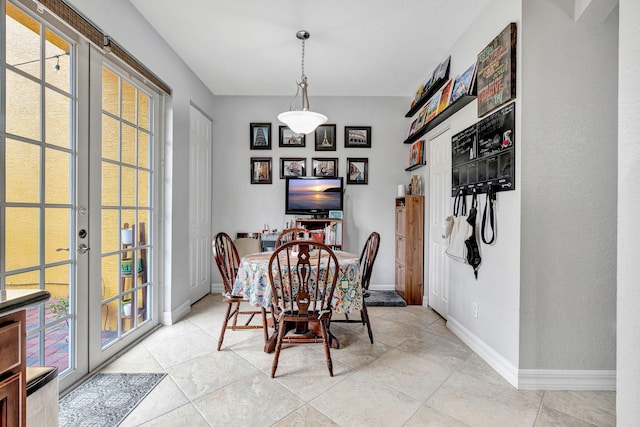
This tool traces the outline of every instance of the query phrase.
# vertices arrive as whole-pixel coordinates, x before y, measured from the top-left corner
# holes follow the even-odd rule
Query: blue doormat
[[[394,290],[368,290],[370,296],[366,298],[366,303],[368,307],[380,306],[395,307],[404,307],[407,305],[404,299]]]
[[[59,423],[60,427],[72,426],[111,427],[119,425],[124,419],[165,376],[165,373],[150,373],[140,374],[118,373],[111,374],[103,373],[98,373],[66,395],[59,401]]]

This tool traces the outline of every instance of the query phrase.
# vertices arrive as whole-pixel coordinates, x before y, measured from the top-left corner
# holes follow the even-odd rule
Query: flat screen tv
[[[285,204],[285,210],[286,214],[294,214],[313,215],[316,217],[325,217],[330,210],[343,210],[343,177],[286,177]]]

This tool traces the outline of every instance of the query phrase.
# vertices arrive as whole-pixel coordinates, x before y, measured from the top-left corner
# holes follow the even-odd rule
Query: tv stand
[[[313,239],[314,230],[317,233],[324,232],[324,238],[323,243],[335,250],[342,250],[343,246],[343,220],[334,218],[314,218],[313,219],[309,218],[295,218],[295,227],[304,228],[310,231]]]

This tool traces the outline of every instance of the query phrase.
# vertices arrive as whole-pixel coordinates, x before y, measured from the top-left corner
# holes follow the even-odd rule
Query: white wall
[[[520,197],[520,163],[522,142],[520,116],[521,105],[520,70],[518,65],[516,109],[516,161],[516,190],[498,193],[496,206],[497,226],[497,241],[491,246],[480,243],[482,260],[477,281],[470,266],[453,261],[451,263],[448,326],[509,381],[515,383],[515,370],[518,366],[519,316],[519,287]],[[487,6],[451,49],[451,75],[455,77],[477,60],[477,54],[511,22],[516,22],[520,33],[520,4],[509,0],[494,0]],[[450,127],[452,136],[480,120],[477,116],[477,102],[473,101],[448,120],[427,134],[427,139],[439,134],[444,127]],[[478,304],[478,318],[473,317],[473,302]],[[518,60],[521,56],[521,42],[518,34]],[[480,195],[480,208],[484,208],[485,196]],[[423,174],[428,178],[428,169]]]
[[[522,205],[520,369],[555,370],[615,370],[616,287],[617,87],[618,18],[616,10],[602,23],[577,22],[554,0],[527,0],[523,2],[522,125],[521,155]]]
[[[640,287],[638,286],[640,274],[640,263],[637,258],[637,244],[640,233],[640,223],[637,218],[637,212],[640,212],[640,174],[640,120],[640,81],[638,77],[640,70],[640,3],[635,0],[620,0],[619,13],[619,73],[618,170],[618,211],[617,330],[617,420],[618,426],[635,426],[640,418],[640,406],[637,399],[640,394],[640,329],[637,325],[640,321]]]
[[[127,0],[94,1],[90,0],[70,0],[70,4],[86,16],[165,82],[173,89],[173,95],[167,112],[166,157],[165,195],[167,199],[164,221],[166,221],[164,229],[170,232],[166,237],[164,298],[162,307],[164,322],[176,321],[176,310],[189,302],[188,239],[189,174],[183,172],[189,167],[189,106],[191,101],[210,116],[214,100],[213,95]]]
[[[346,157],[364,157],[369,159],[369,178],[367,185],[345,185],[344,230],[345,250],[359,254],[369,233],[377,230],[381,235],[381,243],[371,282],[372,288],[394,288],[394,199],[397,194],[397,184],[409,182],[409,174],[403,170],[408,164],[409,146],[402,143],[406,136],[409,124],[404,115],[410,104],[410,97],[311,97],[310,102],[313,110],[327,114],[330,124],[336,124],[337,151],[314,151],[314,135],[307,135],[305,147],[279,148],[277,140],[280,123],[276,115],[289,108],[291,97],[216,96],[216,103],[212,116],[214,120],[214,157],[213,224],[214,232],[224,231],[232,235],[239,231],[260,231],[265,223],[282,231],[285,222],[295,218],[284,214],[284,180],[279,178],[280,157],[306,157],[308,171],[313,157],[338,157],[339,176],[346,176]],[[251,122],[271,122],[273,137],[271,150],[249,150],[249,127]],[[250,184],[250,157],[272,157],[273,185]],[[372,148],[344,148],[344,130],[344,126],[372,126]],[[216,271],[213,282],[221,283]]]

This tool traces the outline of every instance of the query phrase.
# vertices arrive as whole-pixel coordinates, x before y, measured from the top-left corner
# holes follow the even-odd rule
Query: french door
[[[89,370],[94,369],[157,324],[158,299],[156,282],[157,238],[155,198],[157,159],[157,146],[154,128],[158,120],[159,95],[144,85],[128,72],[106,58],[101,51],[91,47],[89,54],[90,98],[88,163],[89,175],[88,196],[90,237],[88,299],[98,311],[89,316]]]
[[[48,301],[27,310],[27,365],[32,366],[57,366],[60,374],[60,388],[64,389],[102,363],[157,323],[156,225],[157,137],[159,95],[113,64],[109,64],[103,54],[44,12],[37,13],[33,2],[0,0],[0,164],[0,289],[47,289],[52,295]],[[129,245],[122,241],[129,233],[131,237]]]

